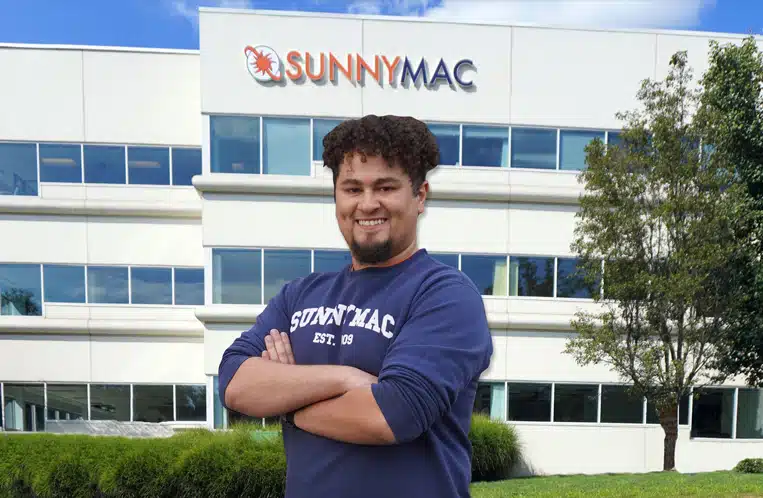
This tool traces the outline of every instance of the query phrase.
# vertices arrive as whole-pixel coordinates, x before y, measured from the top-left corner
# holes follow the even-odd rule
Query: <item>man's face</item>
[[[414,196],[410,179],[398,165],[390,167],[386,161],[379,157],[367,157],[366,162],[362,162],[361,157],[356,154],[341,163],[336,183],[336,215],[339,227],[355,259],[362,264],[378,264],[415,249],[418,216],[423,212],[428,185],[425,181]]]

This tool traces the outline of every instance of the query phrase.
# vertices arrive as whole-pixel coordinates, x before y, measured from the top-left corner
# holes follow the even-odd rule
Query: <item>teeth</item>
[[[382,219],[378,219],[376,220],[359,220],[359,224],[362,226],[371,226],[378,225],[384,222],[384,220]]]

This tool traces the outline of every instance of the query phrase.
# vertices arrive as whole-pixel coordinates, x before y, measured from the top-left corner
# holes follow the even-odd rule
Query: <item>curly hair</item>
[[[390,166],[399,165],[410,178],[415,196],[426,177],[427,173],[439,164],[439,149],[435,137],[423,122],[412,117],[387,115],[383,116],[368,115],[361,118],[343,121],[324,137],[323,142],[324,149],[323,156],[324,165],[332,170],[334,185],[336,184],[340,166],[347,157],[356,153],[360,155],[363,161],[370,156],[382,157]]]

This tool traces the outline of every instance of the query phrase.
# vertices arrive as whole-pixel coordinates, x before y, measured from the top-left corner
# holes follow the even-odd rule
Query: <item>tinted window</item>
[[[85,266],[61,265],[44,265],[43,269],[45,301],[55,303],[86,303],[85,282]]]
[[[511,133],[511,168],[556,169],[557,141],[557,130],[551,129],[512,128]]]
[[[470,126],[465,125],[463,128],[462,162],[463,166],[479,166],[504,167],[508,165],[509,134],[508,128],[502,127]]]
[[[169,160],[169,148],[163,147],[131,147],[128,147],[128,164],[129,184],[154,185],[170,185]]]
[[[337,272],[342,270],[352,263],[351,256],[349,251],[329,250],[316,250],[314,253],[314,272]]]
[[[159,423],[163,422],[174,421],[174,394],[172,385],[133,385],[133,421],[144,422]]]
[[[643,398],[633,395],[629,386],[607,385],[602,385],[601,404],[601,423],[643,423]]]
[[[561,422],[597,422],[598,402],[598,385],[584,385],[562,384],[557,383],[554,387],[554,421]]]
[[[595,139],[599,138],[604,144],[605,136],[604,132],[568,130],[562,130],[560,133],[560,170],[581,170],[585,168],[586,164],[586,156],[585,147]]]
[[[76,183],[82,183],[82,169],[81,165],[82,155],[82,149],[81,145],[67,144],[39,144],[40,164],[40,182],[47,182]]]
[[[130,385],[102,385],[90,384],[90,402],[91,420],[107,420],[130,421],[131,417],[130,397]]]
[[[40,265],[28,264],[0,264],[0,315],[11,315],[42,316],[41,270]]]
[[[125,155],[125,147],[121,146],[84,145],[84,159],[85,183],[104,184],[126,184]]]
[[[310,138],[310,120],[293,118],[263,118],[263,173],[268,174],[295,175],[311,175]]]
[[[87,404],[87,384],[73,384],[69,385],[61,384],[53,384],[47,383],[47,396],[48,420],[85,420],[88,418]]]
[[[212,116],[210,120],[210,133],[211,171],[222,173],[237,173],[260,174],[260,119],[256,117],[246,117]]]
[[[261,250],[239,249],[213,249],[213,304],[262,304],[261,283]]]
[[[592,298],[594,293],[598,292],[598,276],[595,284],[589,285],[586,283],[584,275],[584,267],[577,267],[577,260],[573,258],[559,258],[557,264],[557,297],[566,298]]]
[[[693,401],[691,437],[718,438],[731,438],[734,413],[734,389],[707,388],[705,389],[695,389],[695,397]]]
[[[133,267],[130,269],[131,275],[131,302],[134,304],[157,304],[172,305],[172,268],[157,268]]]
[[[264,251],[264,268],[265,272],[264,277],[264,303],[266,303],[279,292],[285,283],[310,274],[310,250],[271,250],[269,249]]]
[[[0,143],[0,195],[13,195],[34,196],[38,195],[37,179],[37,146],[33,143]]]
[[[467,255],[465,254],[461,256],[461,269],[473,282],[481,293],[483,295],[505,296],[507,292],[506,256],[480,255]]]
[[[206,408],[207,404],[206,397],[206,385],[176,385],[176,421],[206,421]]]
[[[520,421],[551,421],[551,386],[547,384],[516,384],[508,383],[508,416],[509,420]]]
[[[554,269],[554,258],[550,257],[512,257],[510,259],[511,272],[510,277],[510,295],[515,296],[553,297]]]
[[[460,152],[460,126],[447,124],[428,124],[429,129],[435,136],[439,148],[440,158],[439,165],[458,165]]]
[[[174,268],[175,288],[175,305],[204,305],[204,270],[200,268]]]
[[[319,119],[313,119],[313,161],[323,161],[322,157],[324,149],[323,146],[323,140],[326,134],[327,134],[335,127],[342,122],[341,120]]]
[[[178,186],[191,186],[193,176],[202,174],[202,164],[201,149],[195,148],[172,148],[172,184]]]
[[[88,266],[87,272],[88,302],[93,303],[116,304],[129,304],[128,283],[128,267]]]

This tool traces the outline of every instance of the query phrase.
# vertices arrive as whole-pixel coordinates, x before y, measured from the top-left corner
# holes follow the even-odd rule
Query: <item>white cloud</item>
[[[214,7],[223,8],[242,9],[251,8],[252,4],[251,0],[171,0],[170,6],[172,14],[183,17],[195,26],[198,26],[198,7]]]
[[[687,28],[699,25],[702,11],[715,7],[716,0],[443,0],[437,3],[425,0],[357,0],[349,4],[348,12],[375,14],[384,13],[403,15],[423,15],[430,18],[478,22],[485,21],[543,25],[558,25],[609,28]]]

